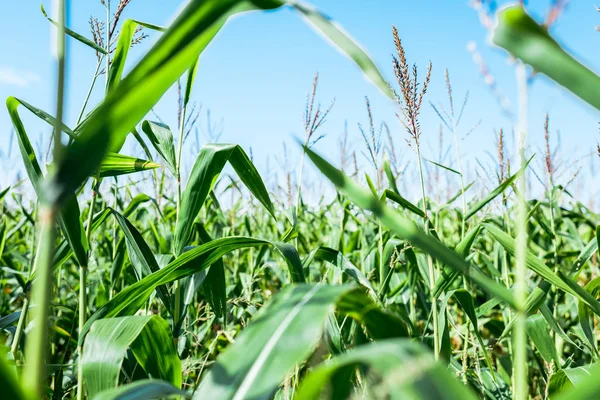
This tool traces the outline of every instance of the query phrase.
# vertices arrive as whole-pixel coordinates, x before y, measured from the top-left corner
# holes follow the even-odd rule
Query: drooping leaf
[[[87,265],[87,253],[89,248],[81,220],[79,206],[76,197],[72,191],[64,194],[64,204],[60,211],[58,221],[63,233],[75,255],[77,262],[81,265]],[[34,151],[17,110],[19,105],[24,103],[11,96],[6,99],[7,108],[14,127],[17,134],[18,144],[28,177],[40,201],[46,201],[45,194],[43,187],[44,176],[41,169]],[[51,120],[46,122],[51,123],[54,119],[50,116]]]
[[[271,245],[281,253],[285,260],[292,275],[302,268],[297,252],[292,245],[258,239],[243,237],[226,237],[211,241],[183,253],[163,268],[149,275],[124,289],[116,295],[108,302],[100,307],[87,321],[79,340],[82,340],[92,323],[97,319],[131,315],[135,314],[143,305],[157,287],[197,273],[207,268],[223,256],[232,251],[244,248]]]
[[[173,134],[168,126],[158,122],[144,121],[142,125],[142,129],[149,139],[155,149],[164,161],[171,173],[175,176],[177,175],[177,171],[175,153]]]
[[[394,97],[389,85],[383,77],[374,63],[365,51],[338,24],[328,17],[307,3],[293,0],[288,3],[303,16],[312,26],[335,46],[344,54],[353,60],[360,68],[368,79],[372,81],[387,97],[393,99]],[[281,1],[282,5],[285,2]]]
[[[181,198],[181,205],[174,238],[174,253],[179,254],[187,244],[193,223],[215,181],[227,162],[229,162],[245,185],[267,210],[270,214],[274,216],[274,208],[266,188],[258,172],[249,158],[240,146],[228,144],[207,144],[202,147],[190,174],[190,177]]]
[[[107,53],[105,49],[97,44],[93,41],[81,35],[66,27],[64,27],[65,33],[80,42],[88,46],[98,52],[105,55]],[[43,15],[54,25],[58,27],[60,23],[52,19],[48,16],[42,4],[40,4],[40,8]]]

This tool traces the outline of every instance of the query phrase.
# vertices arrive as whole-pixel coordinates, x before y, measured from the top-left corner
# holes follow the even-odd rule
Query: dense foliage
[[[105,27],[92,19],[93,41],[64,27],[64,1],[57,20],[49,19],[59,30],[57,108],[54,116],[12,96],[6,102],[35,201],[28,202],[17,185],[0,191],[0,283],[0,326],[5,349],[0,360],[0,384],[7,399],[54,398],[135,399],[181,397],[222,399],[291,398],[398,398],[423,399],[594,398],[600,387],[595,319],[600,315],[598,264],[598,215],[571,195],[564,183],[555,182],[552,155],[548,149],[545,160],[547,183],[543,198],[526,200],[524,190],[530,164],[523,142],[518,167],[508,168],[500,135],[497,188],[482,195],[472,195],[464,179],[458,146],[457,166],[434,165],[461,182],[447,201],[426,191],[421,156],[419,115],[431,73],[431,64],[420,84],[416,67],[409,66],[397,29],[393,28],[395,89],[390,89],[369,57],[332,21],[305,4],[280,0],[191,0],[167,29],[129,19],[116,27],[128,1],[121,0],[111,14],[111,1],[104,1],[110,18]],[[182,146],[192,120],[189,105],[199,55],[232,14],[255,9],[272,9],[289,5],[354,61],[384,94],[398,101],[399,116],[418,158],[419,196],[408,196],[397,189],[404,173],[383,153],[380,134],[374,125],[368,100],[369,127],[361,128],[373,171],[349,177],[343,161],[340,170],[311,149],[328,111],[315,104],[317,77],[307,104],[303,153],[337,189],[335,197],[315,203],[303,202],[302,160],[299,183],[294,187],[288,175],[287,197],[269,190],[249,156],[239,145],[213,143],[202,145],[186,182],[182,182]],[[493,41],[596,107],[600,79],[572,58],[518,5],[501,12]],[[107,97],[89,112],[85,103],[73,129],[62,122],[65,34],[97,53],[98,65],[92,88],[104,71]],[[54,127],[54,156],[50,168],[42,168],[19,115],[30,111]],[[180,79],[181,100],[178,132],[148,117],[152,106]],[[128,49],[145,37],[139,25],[163,35],[142,60],[123,75]],[[437,113],[454,135],[462,112],[453,109],[449,76],[450,110]],[[147,160],[120,154],[127,135],[135,136]]]

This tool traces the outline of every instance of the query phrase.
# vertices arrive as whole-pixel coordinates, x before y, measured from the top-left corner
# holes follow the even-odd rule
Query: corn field
[[[544,76],[600,111],[600,78],[565,51],[548,32],[548,26],[560,15],[562,2],[553,2],[552,19],[539,24],[521,4],[506,7],[486,16],[493,43],[513,59],[518,95],[517,151],[507,152],[503,131],[499,131],[495,189],[476,193],[460,159],[459,128],[464,105],[454,99],[449,71],[445,71],[448,96],[445,108],[433,106],[443,126],[453,134],[456,158],[450,166],[424,159],[422,153],[421,109],[430,105],[427,91],[435,65],[412,65],[396,26],[390,28],[393,82],[388,82],[366,52],[335,22],[307,3],[288,0],[189,0],[169,26],[163,27],[120,16],[131,0],[102,0],[108,20],[91,19],[91,34],[74,32],[65,25],[69,1],[55,0],[56,16],[40,10],[57,31],[55,109],[46,111],[34,106],[34,99],[6,98],[6,108],[14,129],[26,179],[0,190],[0,322],[2,345],[0,384],[5,399],[344,399],[600,399],[598,332],[600,283],[598,253],[600,214],[572,195],[568,179],[559,176],[550,146],[551,117],[544,124],[546,152],[534,154],[528,145],[528,89],[532,74]],[[387,125],[375,123],[369,99],[365,99],[367,123],[359,126],[368,167],[359,169],[341,141],[341,163],[323,156],[316,145],[331,107],[320,107],[316,75],[304,111],[304,135],[295,145],[302,155],[298,168],[272,189],[255,165],[251,153],[237,144],[201,143],[188,174],[184,169],[183,145],[198,114],[190,102],[195,77],[203,71],[198,58],[229,19],[239,13],[290,8],[352,62],[397,108],[398,123],[406,136],[393,138]],[[64,119],[66,39],[96,55],[97,67],[77,120]],[[31,113],[52,127],[51,154],[47,160],[36,152],[21,115]],[[178,88],[178,126],[170,127],[153,117],[152,109],[173,86]],[[305,167],[316,167],[334,195],[308,202],[310,188],[303,178]],[[441,197],[432,180],[432,168],[458,181],[450,196]],[[159,39],[136,64],[128,59],[128,50],[151,34]],[[399,164],[394,147],[407,145],[417,156],[410,176]],[[129,136],[144,153],[144,159],[125,154],[124,143]],[[529,196],[534,171],[544,183],[541,196]],[[98,104],[87,104],[95,85],[106,93]],[[596,143],[583,144],[595,152]]]

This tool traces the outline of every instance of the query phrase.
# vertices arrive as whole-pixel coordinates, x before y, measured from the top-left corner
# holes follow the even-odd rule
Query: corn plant
[[[57,29],[55,115],[11,95],[6,101],[26,175],[36,197],[29,203],[18,184],[0,190],[1,329],[5,350],[0,360],[0,384],[7,399],[71,398],[110,399],[186,398],[199,399],[312,398],[506,399],[510,398],[595,399],[600,388],[596,323],[600,315],[598,265],[599,215],[569,193],[570,180],[560,181],[550,148],[549,118],[544,125],[547,181],[542,199],[527,197],[525,181],[534,166],[523,134],[518,149],[518,168],[510,170],[500,130],[497,186],[481,194],[469,195],[456,138],[461,111],[455,115],[449,77],[446,73],[451,113],[437,112],[454,136],[459,171],[439,163],[435,165],[461,177],[455,195],[446,197],[426,191],[427,174],[422,160],[420,110],[431,75],[431,64],[420,86],[416,67],[409,67],[398,30],[393,27],[391,44],[396,52],[391,68],[399,87],[394,91],[367,54],[337,24],[307,3],[279,0],[190,0],[168,28],[132,19],[120,20],[130,0],[102,0],[107,12],[106,22],[91,18],[92,39],[65,27],[68,1],[58,0],[58,17],[44,15]],[[251,154],[237,144],[207,143],[200,146],[187,178],[182,149],[195,120],[192,102],[194,78],[203,71],[198,57],[231,17],[242,12],[291,8],[351,59],[398,108],[398,117],[417,156],[415,193],[400,190],[412,176],[397,166],[394,134],[386,123],[376,124],[367,98],[368,126],[360,125],[370,169],[350,177],[348,146],[344,135],[341,169],[320,155],[315,134],[330,110],[314,106],[317,77],[307,103],[295,205],[288,173],[288,200],[276,198],[255,166]],[[519,5],[500,11],[492,40],[518,59],[522,130],[525,134],[528,64],[598,109],[599,77],[575,60]],[[96,54],[98,63],[75,125],[64,119],[66,35]],[[51,125],[53,152],[47,168],[35,150],[20,115],[26,110]],[[312,204],[301,196],[311,190],[303,181],[304,157],[317,168],[337,194]],[[180,88],[179,116],[175,132],[150,112],[172,86]],[[129,49],[151,32],[160,38],[137,64],[124,74]],[[104,98],[88,110],[90,94],[104,73]],[[130,133],[144,153],[144,160],[126,153],[125,142]],[[381,133],[386,131],[389,143],[383,148]]]

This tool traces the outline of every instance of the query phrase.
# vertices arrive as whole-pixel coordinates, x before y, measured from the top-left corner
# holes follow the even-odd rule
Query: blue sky
[[[238,143],[252,150],[260,169],[267,168],[266,158],[271,156],[271,168],[275,167],[274,155],[282,153],[282,142],[297,151],[293,136],[302,136],[302,117],[305,100],[316,71],[321,75],[318,98],[325,106],[335,97],[335,105],[321,133],[328,134],[316,147],[333,160],[337,160],[337,141],[347,119],[353,148],[360,154],[362,148],[357,123],[366,123],[364,95],[370,98],[375,120],[388,122],[398,146],[404,146],[405,133],[394,116],[395,106],[364,78],[359,69],[327,44],[291,10],[284,9],[273,12],[246,14],[229,22],[202,57],[192,99],[211,111],[213,122],[224,121],[222,141]],[[416,62],[423,70],[430,59],[433,64],[433,77],[426,100],[445,103],[444,67],[450,70],[457,103],[468,90],[471,96],[461,123],[464,131],[481,120],[480,126],[461,143],[463,156],[473,164],[476,157],[486,163],[494,146],[494,129],[511,129],[511,121],[504,116],[484,82],[467,48],[468,42],[475,42],[502,91],[516,106],[514,69],[504,52],[488,45],[486,30],[479,24],[477,15],[466,1],[350,0],[312,0],[313,4],[337,21],[369,52],[387,79],[392,80],[391,57],[393,49],[391,26],[396,25],[405,46],[409,62]],[[2,3],[3,23],[0,27],[0,98],[14,95],[48,111],[53,111],[54,66],[50,51],[50,26],[40,12],[38,2],[28,0]],[[566,158],[584,159],[594,149],[599,138],[596,112],[540,77],[532,83],[530,98],[530,142],[534,149],[541,148],[543,118],[546,112],[550,113],[552,131],[561,131],[560,153]],[[573,2],[552,30],[558,40],[593,69],[600,70],[598,51],[600,35],[594,28],[600,21],[600,13],[595,11],[594,1],[578,0]],[[67,122],[73,125],[90,82],[96,61],[93,51],[73,40],[69,43]],[[181,6],[180,0],[133,0],[124,16],[166,26]],[[105,16],[100,0],[70,1],[70,28],[90,37],[87,22],[90,15]],[[430,107],[425,105],[422,117],[425,144],[436,148],[440,121]],[[173,129],[176,125],[176,92],[172,89],[155,110]],[[33,142],[39,135],[48,138],[51,129],[23,111],[24,120]],[[6,155],[11,127],[6,111],[0,111],[0,148]],[[529,6],[534,15],[541,19],[550,1],[531,0]],[[153,36],[129,54],[132,62],[140,58],[157,37]],[[12,162],[1,166],[0,185],[4,185],[8,170],[17,166]],[[93,104],[101,98],[100,84],[92,97]],[[204,112],[199,123],[204,128],[206,121]],[[47,0],[43,3],[48,11],[53,7]],[[299,157],[291,157],[292,168]],[[451,138],[447,131],[445,139],[449,145]],[[17,149],[13,142],[13,161]],[[432,157],[437,151],[425,151]],[[407,151],[407,160],[415,157]]]

